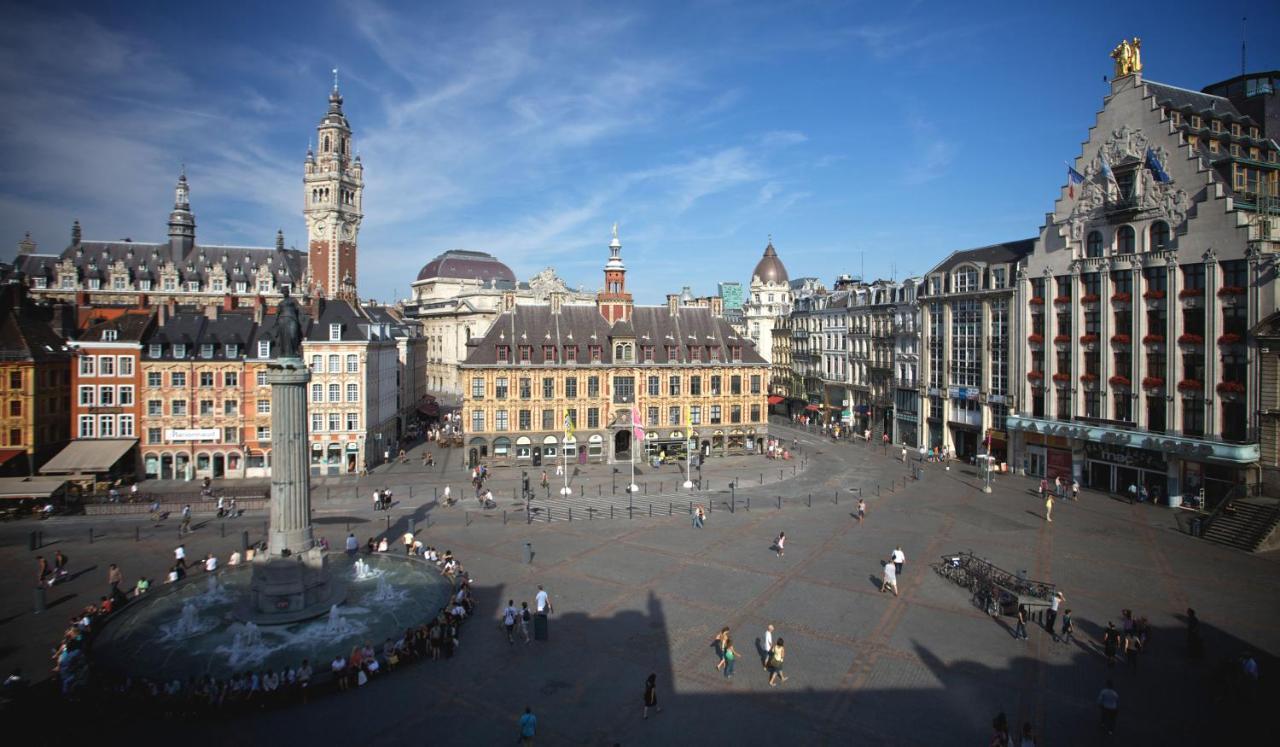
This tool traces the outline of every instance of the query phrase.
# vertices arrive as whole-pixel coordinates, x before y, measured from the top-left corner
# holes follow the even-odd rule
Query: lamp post
[[[687,443],[686,450],[686,461],[687,469],[686,480],[683,484],[684,489],[692,489],[693,485],[691,477],[693,449],[697,443],[692,437]]]
[[[992,492],[991,483],[991,436],[988,431],[986,438],[986,453],[984,461],[985,473],[985,482],[983,492],[988,494]]]

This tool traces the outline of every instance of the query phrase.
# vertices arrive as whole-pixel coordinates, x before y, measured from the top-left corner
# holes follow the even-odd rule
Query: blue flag
[[[1172,180],[1161,164],[1153,149],[1148,146],[1145,156],[1145,164],[1152,173],[1156,180],[1163,183],[1170,183]]]

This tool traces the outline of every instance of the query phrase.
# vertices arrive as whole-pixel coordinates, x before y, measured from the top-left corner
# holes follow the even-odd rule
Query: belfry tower
[[[339,92],[336,69],[334,72],[334,85],[329,98],[328,110],[317,127],[316,152],[308,147],[304,173],[304,214],[307,226],[309,253],[309,273],[314,284],[324,298],[337,298],[355,294],[357,264],[357,237],[362,215],[363,169],[359,155],[353,157],[352,131],[342,109],[343,99]]]
[[[625,280],[626,269],[620,256],[621,244],[618,235],[617,224],[614,223],[612,239],[609,245],[610,256],[604,268],[605,288],[597,295],[597,304],[600,312],[610,324],[620,321],[630,321],[633,303],[631,294],[626,291]]]

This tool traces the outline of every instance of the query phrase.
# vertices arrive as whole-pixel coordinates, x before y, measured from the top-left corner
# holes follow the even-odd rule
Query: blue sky
[[[301,164],[337,67],[366,181],[359,261],[359,292],[385,301],[404,297],[421,264],[449,247],[490,251],[525,278],[551,265],[572,285],[599,288],[612,222],[619,221],[630,287],[641,302],[653,302],[686,284],[707,295],[719,280],[746,281],[770,234],[792,277],[863,272],[867,278],[923,272],[952,250],[1035,235],[1107,91],[1108,52],[1122,36],[1141,35],[1147,78],[1195,89],[1239,73],[1241,15],[1250,15],[1249,70],[1280,69],[1280,45],[1263,41],[1280,23],[1280,7],[1266,3],[1102,3],[860,2],[465,2],[365,3],[319,0],[308,3],[7,3],[0,35],[0,159],[0,236],[11,249],[28,229],[44,252],[65,248],[73,218],[83,222],[86,238],[162,240],[178,167],[186,163],[201,242],[271,245],[277,228],[303,247]]]

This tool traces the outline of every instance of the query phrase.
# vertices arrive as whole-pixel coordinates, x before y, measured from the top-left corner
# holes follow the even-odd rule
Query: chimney
[[[666,299],[670,316],[674,316],[678,314],[679,302],[679,294],[667,294]]]
[[[254,309],[254,316],[253,316],[255,324],[261,325],[264,318],[264,305],[262,302],[262,297],[258,296],[255,300]]]
[[[78,220],[74,220],[71,235],[71,241],[73,245],[78,245],[81,241],[81,227]]]
[[[76,326],[75,322],[78,315],[76,307],[66,303],[56,303],[52,310],[53,314],[52,325],[56,333],[64,339],[69,340],[74,336]]]
[[[229,311],[235,309],[235,298],[230,292],[224,294],[222,306],[224,310]]]
[[[167,321],[169,313],[168,303],[160,303],[157,308],[157,325],[160,327],[164,327]]]
[[[77,306],[89,306],[90,304],[89,295],[87,291],[80,290],[75,295],[75,302]]]
[[[139,293],[137,297],[136,304],[137,308],[143,309],[147,308],[149,304],[149,299],[148,294],[144,293]]]

